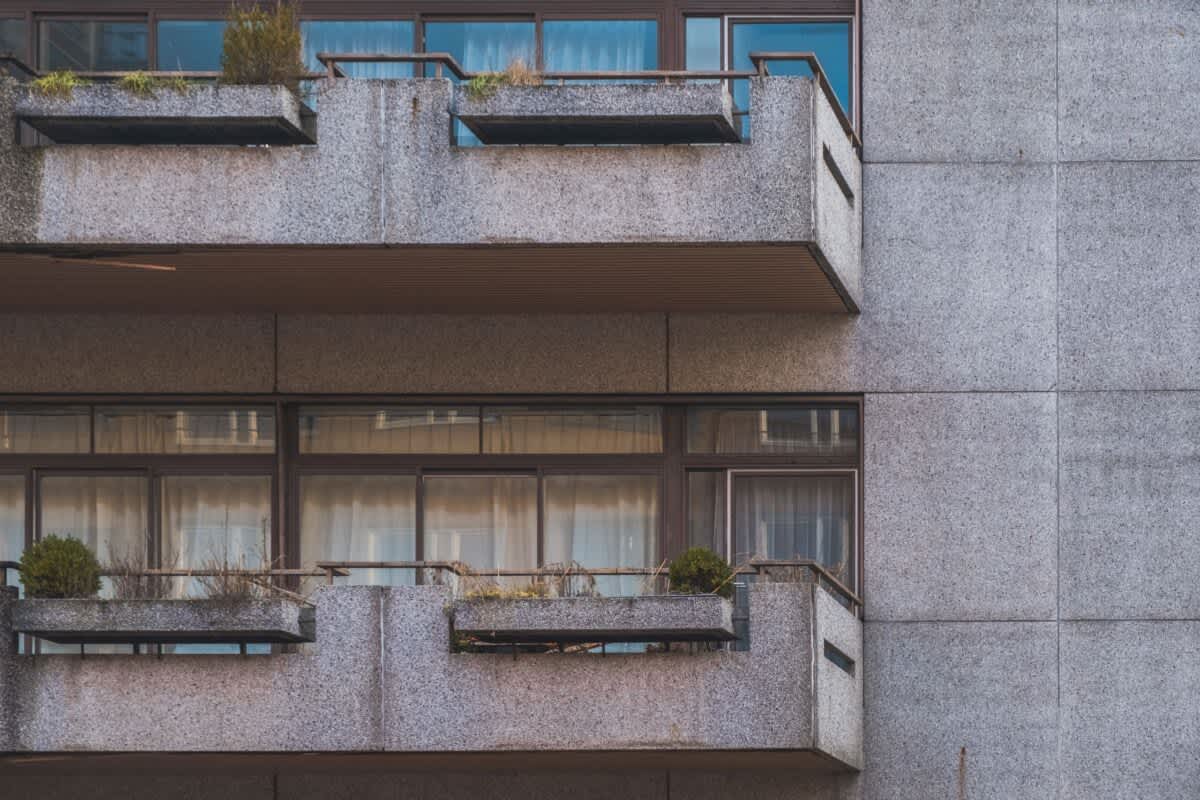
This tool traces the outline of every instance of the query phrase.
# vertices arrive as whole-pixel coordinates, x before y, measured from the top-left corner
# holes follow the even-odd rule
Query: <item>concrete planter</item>
[[[483,599],[457,601],[454,606],[454,628],[456,632],[492,642],[648,642],[671,641],[720,641],[734,639],[731,602],[714,595],[681,595],[675,596],[555,598],[539,599]]]
[[[724,143],[740,141],[734,119],[731,97],[722,83],[704,84],[616,84],[519,87],[502,86],[486,98],[473,98],[461,85],[456,89],[455,114],[484,144],[628,144]]]
[[[234,600],[111,600],[84,599],[25,599],[16,603],[13,609],[13,628],[15,632],[28,634],[62,644],[133,643],[284,643],[313,641],[315,637],[314,609],[285,600],[271,599]]]
[[[150,97],[141,97],[113,85],[95,85],[75,89],[70,98],[49,97],[25,87],[16,101],[16,117],[58,144],[280,145],[313,143],[313,113],[290,91],[282,86],[190,86],[185,93],[163,87]]]

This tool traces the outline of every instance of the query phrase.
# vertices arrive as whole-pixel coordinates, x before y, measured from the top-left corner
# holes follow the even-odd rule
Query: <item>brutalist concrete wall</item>
[[[20,146],[18,138],[19,130],[15,115],[17,98],[24,90],[16,79],[0,74],[0,243],[22,244],[35,241],[39,208],[41,181],[41,152]]]
[[[179,752],[356,751],[421,752],[687,750],[814,750],[817,717],[827,724],[831,759],[844,759],[843,771],[860,766],[859,750],[834,728],[854,731],[859,722],[830,723],[816,692],[828,686],[814,675],[814,619],[850,615],[844,608],[815,607],[812,585],[768,584],[754,587],[751,596],[752,647],[748,652],[712,651],[641,654],[508,656],[451,652],[449,591],[436,587],[324,587],[315,594],[317,642],[298,653],[263,656],[7,656],[0,651],[0,712],[10,751]],[[829,683],[832,713],[861,716],[861,703],[845,703],[845,691]],[[862,630],[853,617],[833,635],[851,654]],[[0,621],[7,618],[7,606],[0,602]]]

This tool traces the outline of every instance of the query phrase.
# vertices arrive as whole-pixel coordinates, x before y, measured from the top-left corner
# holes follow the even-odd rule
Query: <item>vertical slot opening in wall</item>
[[[823,159],[833,178],[852,207],[854,204],[854,193],[840,168],[838,166],[831,151],[828,146],[823,144]]]

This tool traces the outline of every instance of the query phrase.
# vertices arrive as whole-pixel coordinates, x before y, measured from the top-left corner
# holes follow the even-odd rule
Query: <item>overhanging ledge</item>
[[[306,246],[242,247],[187,246],[178,248],[36,247],[0,250],[0,277],[5,287],[0,310],[90,311],[111,310],[452,313],[583,313],[621,311],[777,311],[842,313],[859,311],[853,298],[809,243],[730,244],[714,243],[559,244],[498,244],[475,246]]]

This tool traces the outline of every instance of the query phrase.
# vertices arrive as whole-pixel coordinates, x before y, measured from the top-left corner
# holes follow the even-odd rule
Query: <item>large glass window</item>
[[[18,562],[23,552],[25,543],[25,479],[23,475],[0,474],[0,561]],[[7,577],[9,585],[19,581],[19,574],[15,571],[9,571]]]
[[[858,426],[857,411],[852,408],[719,408],[693,408],[688,415],[688,450],[692,453],[732,454],[804,454],[819,456],[853,457],[858,448]]]
[[[91,416],[88,408],[65,407],[13,408],[0,408],[0,453],[25,454],[85,453],[90,449]]]
[[[754,68],[749,55],[755,52],[813,52],[817,57],[846,115],[852,114],[851,69],[852,34],[850,21],[741,22],[733,21],[730,26],[730,68],[741,70]],[[781,61],[768,63],[771,75],[810,75],[811,71],[805,62]],[[734,92],[735,103],[741,110],[749,107],[749,84],[744,81],[735,81]]]
[[[494,407],[483,410],[483,432],[484,452],[500,454],[530,453],[544,454],[658,453],[662,451],[661,412],[655,407],[612,408]]]
[[[314,454],[352,453],[363,454],[455,454],[478,453],[480,445],[479,408],[458,408],[383,406],[340,407],[305,407],[300,412],[300,452]]]
[[[171,71],[221,71],[221,58],[223,47],[224,22],[217,20],[164,20],[157,23],[157,69]]]
[[[0,18],[0,54],[10,54],[23,61],[27,61],[28,55],[26,51],[27,47],[25,20],[18,18]]]
[[[685,21],[685,68],[692,71],[707,70],[720,70],[722,66],[722,19],[718,17],[688,17]]]
[[[543,60],[545,70],[549,72],[588,71],[635,71],[656,69],[658,65],[658,37],[657,22],[653,20],[548,20],[543,23]]]
[[[178,407],[141,407],[116,406],[97,408],[95,416],[95,447],[97,453],[196,453],[272,453],[275,448],[275,424],[274,409],[270,407],[208,407],[200,406]]]
[[[305,475],[300,478],[300,501],[301,551],[304,566],[313,567],[318,561],[413,561],[416,557],[416,477],[411,475]],[[349,578],[335,578],[336,583],[379,585],[402,585],[414,583],[415,573],[411,570],[365,569],[351,571]],[[314,589],[320,579],[308,579],[306,589]]]
[[[529,569],[537,565],[537,532],[538,482],[535,475],[446,475],[426,477],[424,481],[424,552],[426,560],[461,561],[485,573],[490,569]],[[513,579],[504,583],[526,583],[529,579]]]
[[[414,23],[406,20],[307,20],[301,26],[304,43],[304,56],[307,67],[315,71],[323,71],[325,66],[316,59],[317,53],[406,54],[412,51],[414,32]],[[413,76],[413,64],[382,63],[348,63],[339,65],[348,76],[359,78],[400,78]]]
[[[41,19],[38,24],[39,68],[43,70],[106,71],[144,70],[148,68],[148,24],[142,21]]]

